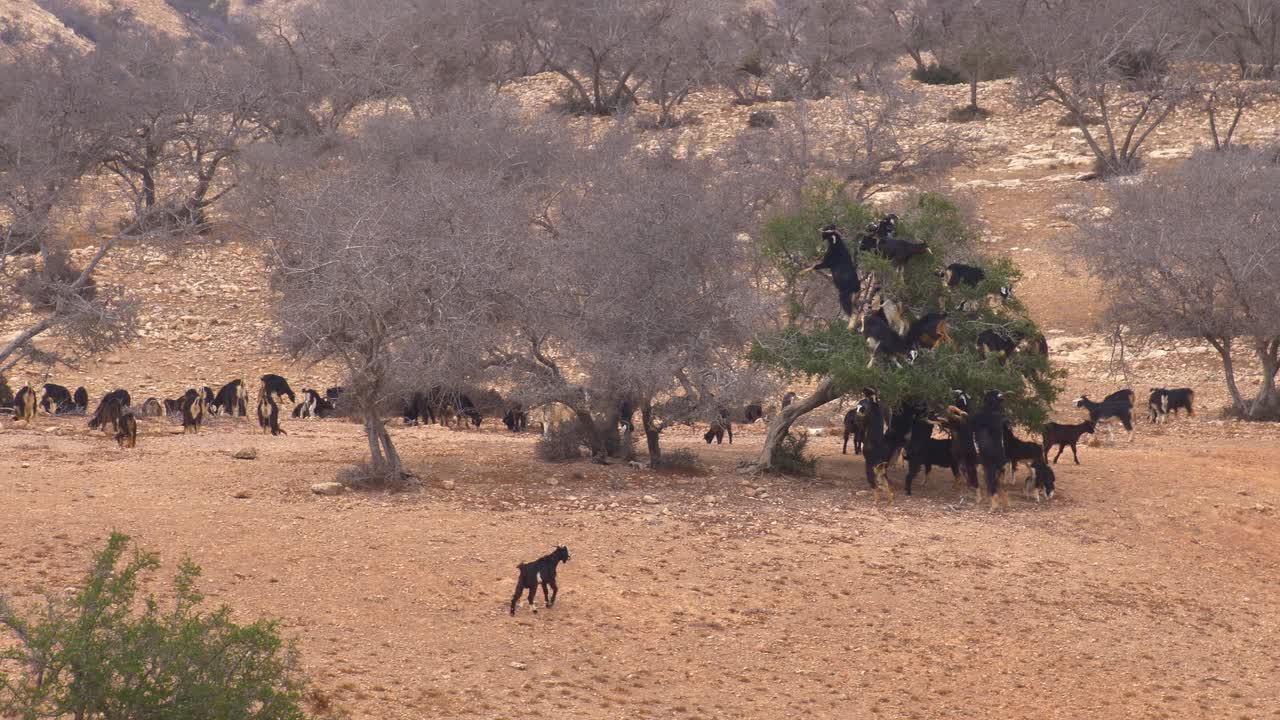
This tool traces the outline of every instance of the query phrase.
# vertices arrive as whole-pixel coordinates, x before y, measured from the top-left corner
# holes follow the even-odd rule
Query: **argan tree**
[[[952,389],[964,390],[976,398],[992,388],[1004,392],[1012,419],[1033,429],[1042,425],[1059,390],[1047,359],[1033,348],[1039,331],[1016,298],[1001,303],[989,301],[1001,285],[1015,283],[1019,272],[1007,261],[983,259],[970,246],[973,235],[958,207],[941,196],[924,193],[900,210],[899,236],[928,242],[933,254],[915,257],[901,274],[885,260],[870,253],[858,253],[864,288],[877,287],[913,320],[933,311],[946,313],[950,342],[922,352],[914,362],[872,359],[865,338],[845,326],[828,280],[817,276],[805,281],[822,286],[800,296],[799,272],[820,256],[818,228],[832,222],[845,229],[845,243],[856,253],[856,232],[878,212],[839,193],[819,187],[807,194],[804,203],[768,218],[760,235],[762,251],[771,259],[791,298],[788,326],[776,333],[758,337],[752,352],[752,360],[787,377],[816,381],[816,391],[786,407],[770,423],[758,465],[765,469],[774,469],[777,449],[795,421],[815,409],[868,386],[875,387],[889,410],[896,411],[904,402],[937,406],[952,402]],[[976,288],[945,289],[936,271],[957,257],[985,266],[987,278]],[[1019,343],[1019,349],[1005,362],[979,356],[976,339],[983,330],[994,330]],[[863,305],[870,293],[864,290]]]
[[[1280,293],[1276,293],[1280,276],[1280,213],[1275,206],[1275,191],[1280,173],[1274,154],[1235,150],[1218,153],[1200,151],[1177,168],[1112,188],[1116,204],[1110,216],[1088,227],[1081,236],[1077,248],[1095,275],[1102,280],[1112,300],[1108,316],[1134,335],[1202,341],[1219,353],[1234,415],[1256,419],[1280,417],[1275,375],[1280,367]],[[1252,354],[1259,367],[1259,385],[1252,399],[1247,399],[1237,381],[1240,350]]]

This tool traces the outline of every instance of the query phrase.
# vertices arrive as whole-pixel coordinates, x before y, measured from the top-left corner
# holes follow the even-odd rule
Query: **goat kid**
[[[571,559],[567,546],[557,546],[552,552],[531,562],[517,564],[519,574],[516,587],[510,605],[510,615],[515,616],[516,605],[523,592],[527,589],[529,608],[536,614],[537,609],[534,603],[538,586],[542,587],[546,609],[552,607],[558,595],[558,587],[556,581],[557,565],[562,562],[566,563]],[[548,586],[552,592],[548,596]]]

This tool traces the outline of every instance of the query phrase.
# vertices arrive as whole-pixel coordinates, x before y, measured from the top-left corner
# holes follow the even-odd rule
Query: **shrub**
[[[911,75],[912,79],[927,85],[954,85],[967,84],[968,78],[959,70],[934,62],[922,68],[918,67],[912,70]]]
[[[352,489],[401,491],[406,490],[419,484],[419,479],[411,473],[385,466],[377,467],[369,463],[361,463],[341,470],[337,474],[336,478],[338,482]]]
[[[693,450],[686,448],[679,448],[663,451],[655,469],[677,472],[699,474],[703,471],[699,457]]]
[[[164,717],[191,720],[238,718],[249,720],[300,720],[305,716],[299,705],[304,686],[295,654],[279,636],[274,622],[261,620],[245,626],[234,623],[226,606],[210,612],[202,610],[203,596],[194,588],[201,571],[191,561],[182,561],[173,585],[172,606],[163,610],[155,597],[136,603],[139,579],[159,567],[158,556],[136,549],[126,558],[127,535],[113,533],[73,598],[64,602],[50,598],[45,609],[23,616],[0,597],[0,628],[10,636],[1,641],[0,664],[14,674],[0,674],[0,716],[29,719],[74,717],[86,719]]]
[[[990,117],[992,113],[985,109],[975,105],[967,105],[950,110],[947,115],[948,122],[970,122],[984,120]]]
[[[577,420],[564,423],[544,434],[535,445],[535,453],[538,458],[547,462],[553,462],[580,458],[582,454],[582,447],[584,443],[582,429]]]
[[[816,474],[817,458],[807,453],[807,446],[810,438],[806,432],[788,433],[775,448],[772,458],[773,469],[783,474],[811,477]]]
[[[0,406],[11,406],[13,402],[13,393],[5,376],[0,375]]]
[[[773,129],[777,124],[777,118],[775,114],[766,110],[757,110],[751,112],[748,117],[748,126],[754,128]]]

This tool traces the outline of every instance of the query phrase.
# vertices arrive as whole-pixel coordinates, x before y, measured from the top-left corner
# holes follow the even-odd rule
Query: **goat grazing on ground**
[[[1006,427],[1005,436],[1005,445],[1011,468],[1011,474],[1016,476],[1017,464],[1020,461],[1030,464],[1039,461],[1044,461],[1046,453],[1041,443],[1023,440],[1015,436],[1010,428]]]
[[[110,423],[113,430],[118,431],[119,418],[123,412],[127,410],[131,403],[131,396],[125,389],[116,389],[104,395],[88,424],[91,429],[101,428],[105,431],[106,423]]]
[[[279,405],[276,398],[276,394],[271,392],[262,392],[259,396],[256,408],[256,413],[260,427],[263,432],[269,432],[274,436],[287,434],[279,425]]]
[[[1169,389],[1161,388],[1152,388],[1148,403],[1149,417],[1152,422],[1160,422],[1166,419],[1169,412],[1173,412],[1176,418],[1179,410],[1186,410],[1189,417],[1194,417],[1194,390],[1190,388]]]
[[[131,449],[136,447],[137,437],[137,421],[133,412],[126,410],[118,418],[118,428],[115,438],[119,446],[123,448]]]
[[[218,390],[208,408],[211,412],[232,416],[247,417],[248,394],[242,379],[235,379],[225,384]]]
[[[863,389],[865,403],[860,403],[857,409],[861,412],[865,426],[863,452],[866,478],[873,492],[873,503],[878,503],[881,492],[885,494],[888,506],[893,504],[893,492],[887,473],[891,453],[891,449],[885,435],[884,413],[876,390],[868,387]]]
[[[1054,445],[1058,446],[1058,451],[1053,460],[1055,465],[1065,448],[1069,446],[1072,451],[1075,464],[1079,464],[1077,452],[1077,444],[1082,434],[1094,434],[1096,425],[1091,419],[1074,425],[1067,425],[1051,422],[1046,424],[1043,439],[1043,449],[1047,459],[1047,454]]]
[[[159,400],[154,397],[148,397],[142,405],[140,412],[143,417],[157,417],[165,415],[164,409]]]
[[[281,376],[273,374],[266,374],[260,377],[259,395],[266,393],[276,396],[276,402],[278,403],[281,397],[288,397],[290,403],[296,403],[296,398],[294,393],[285,379]]]
[[[73,402],[75,409],[78,414],[83,414],[87,412],[89,401],[89,396],[86,388],[80,385],[73,394]]]
[[[72,394],[65,386],[49,383],[43,385],[43,393],[39,403],[40,409],[49,414],[64,414],[70,412],[74,409]]]
[[[545,607],[552,607],[558,595],[558,588],[556,580],[557,567],[560,562],[566,563],[571,559],[567,546],[557,546],[552,552],[534,561],[516,565],[519,573],[515,590],[510,606],[510,614],[514,616],[517,602],[525,590],[527,590],[529,607],[536,614],[537,609],[534,603],[537,589],[540,583],[543,591]],[[551,591],[548,595],[548,586]]]
[[[1099,423],[1111,419],[1118,419],[1128,433],[1129,443],[1134,440],[1134,428],[1132,420],[1132,391],[1120,391],[1129,393],[1129,397],[1116,397],[1117,393],[1110,396],[1102,402],[1093,402],[1083,395],[1075,400],[1074,405],[1087,411],[1092,422]],[[1108,425],[1109,434],[1113,431]]]
[[[706,443],[709,444],[714,440],[717,444],[722,444],[726,432],[731,446],[733,442],[733,430],[729,412],[723,408],[718,411],[716,416],[711,422],[708,430],[703,437]]]
[[[840,307],[848,317],[848,325],[851,329],[855,321],[853,298],[861,289],[855,258],[849,252],[841,235],[835,227],[829,226],[821,230],[826,247],[823,257],[811,266],[801,271],[801,275],[824,269],[830,269],[833,283],[837,291]]]
[[[514,432],[525,432],[528,422],[528,415],[519,403],[513,403],[503,415],[502,421],[509,431]]]
[[[1034,494],[1036,502],[1040,501],[1041,493],[1048,499],[1054,497],[1056,481],[1054,471],[1042,460],[1031,463],[1031,474],[1028,478],[1024,490],[1025,494]]]

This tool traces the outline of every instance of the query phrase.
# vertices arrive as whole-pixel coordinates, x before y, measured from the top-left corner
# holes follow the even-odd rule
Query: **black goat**
[[[1048,464],[1041,460],[1032,463],[1031,468],[1032,473],[1028,478],[1024,491],[1028,494],[1034,493],[1035,500],[1039,502],[1042,491],[1046,498],[1050,499],[1054,496],[1056,483],[1055,474]]]
[[[334,406],[316,390],[305,387],[302,391],[302,400],[295,405],[292,414],[294,418],[325,418],[331,416],[334,412]]]
[[[260,396],[265,393],[275,395],[278,403],[280,397],[287,397],[291,403],[296,403],[296,398],[294,393],[285,379],[279,375],[271,374],[266,374],[260,377],[260,387],[259,392]]]
[[[65,414],[74,410],[74,403],[71,392],[63,386],[46,382],[43,386],[43,393],[38,406],[47,414]]]
[[[989,329],[981,332],[977,339],[979,354],[983,360],[990,354],[995,356],[1000,364],[1004,364],[1017,347],[1017,342],[995,330]]]
[[[198,433],[204,418],[206,404],[204,395],[193,389],[188,389],[182,398],[180,409],[182,420],[183,433]]]
[[[894,268],[900,271],[904,271],[906,266],[912,258],[932,252],[926,242],[914,242],[894,237],[888,237],[880,240],[877,246],[877,252],[890,261]]]
[[[920,404],[904,402],[888,419],[885,437],[889,448],[889,463],[891,467],[897,465],[912,436],[916,423],[924,419],[926,414],[926,408]]]
[[[893,492],[887,473],[891,456],[891,449],[885,435],[884,415],[876,389],[864,388],[864,403],[860,403],[857,409],[861,412],[865,428],[863,452],[866,478],[873,492],[873,503],[877,503],[882,492],[886,495],[888,505],[893,505]]]
[[[73,401],[76,412],[82,414],[87,412],[89,401],[88,393],[85,387],[81,386],[76,389],[73,395]]]
[[[1179,410],[1186,410],[1189,417],[1194,417],[1194,390],[1190,388],[1171,389],[1159,388],[1152,388],[1148,403],[1149,419],[1153,422],[1163,421],[1171,410],[1176,417]]]
[[[117,389],[106,394],[100,402],[88,424],[91,429],[105,428],[106,423],[110,423],[113,430],[118,430],[119,419],[122,413],[128,409],[131,403],[131,397],[127,390]]]
[[[270,392],[260,394],[256,408],[256,412],[259,424],[263,432],[269,431],[273,436],[287,434],[279,425],[279,406],[276,393]]]
[[[947,315],[942,313],[930,313],[912,322],[904,339],[908,345],[914,348],[934,349],[939,345],[950,340],[947,324]]]
[[[861,454],[865,438],[865,417],[866,409],[865,405],[867,401],[863,399],[856,404],[854,409],[849,410],[845,415],[843,421],[843,441],[842,454],[846,454],[851,435],[854,440],[854,454]]]
[[[503,415],[502,421],[509,431],[516,432],[523,432],[527,429],[528,419],[528,413],[525,412],[521,404],[516,403],[511,405]]]
[[[235,379],[223,385],[214,396],[214,401],[208,405],[211,412],[233,416],[247,417],[247,410],[248,394],[242,379]]]
[[[970,403],[971,399],[968,393],[959,389],[952,389],[953,401],[953,405],[966,413],[970,411]]]
[[[1011,468],[1011,474],[1016,480],[1017,463],[1021,461],[1027,463],[1043,462],[1046,454],[1041,443],[1026,441],[1016,437],[1010,428],[1006,426],[1005,433],[1005,445]]]
[[[722,444],[726,432],[731,446],[733,442],[733,431],[729,413],[727,410],[722,408],[718,411],[717,415],[711,422],[708,430],[703,436],[706,443],[709,444],[714,440],[717,444]]]
[[[752,424],[764,417],[763,406],[759,403],[753,403],[745,406],[743,410],[743,415],[745,424]]]
[[[1005,437],[1008,427],[1008,418],[1004,415],[1003,402],[1003,394],[994,389],[986,393],[982,410],[971,418],[980,463],[984,470],[986,492],[991,497],[991,511],[1002,508],[1007,510],[1009,506],[1007,493],[1004,488],[1002,481],[1008,459]]]
[[[29,422],[35,417],[37,404],[36,393],[30,386],[24,385],[14,394],[14,417],[15,421]]]
[[[1093,402],[1083,395],[1075,400],[1074,405],[1078,408],[1085,409],[1089,414],[1089,419],[1095,423],[1099,423],[1109,419],[1118,419],[1129,434],[1129,443],[1134,440],[1134,428],[1132,420],[1132,391],[1119,391],[1128,393],[1128,397],[1118,397],[1119,393],[1114,393],[1102,402]]]
[[[979,461],[972,427],[968,410],[954,405],[947,407],[942,416],[932,412],[928,417],[930,423],[940,426],[949,433],[954,485],[958,490],[962,475],[970,488],[978,490],[978,480],[977,467]],[[961,391],[952,391],[965,399],[967,408],[967,396]]]
[[[118,428],[115,438],[120,447],[131,449],[136,447],[137,437],[137,422],[133,411],[125,410],[120,415],[118,419]]]
[[[912,485],[921,468],[923,468],[926,482],[931,469],[936,466],[950,468],[957,481],[959,476],[955,459],[952,454],[950,439],[932,438],[932,426],[925,418],[915,418],[906,452],[908,467],[905,482],[905,495],[912,496]]]
[[[798,398],[798,394],[792,391],[788,391],[783,397],[781,401],[781,407],[784,408],[788,407],[791,403]]]
[[[1043,449],[1047,459],[1047,454],[1054,445],[1058,446],[1058,452],[1052,460],[1055,465],[1065,448],[1069,446],[1072,450],[1074,462],[1078,464],[1077,444],[1081,436],[1085,434],[1091,434],[1095,433],[1096,423],[1092,420],[1088,420],[1074,425],[1067,425],[1051,422],[1046,424],[1043,437]]]
[[[986,278],[985,271],[980,267],[958,263],[952,263],[939,273],[947,287],[957,287],[963,285],[975,287]]]
[[[867,368],[872,367],[878,354],[891,359],[899,365],[898,358],[905,355],[909,358],[909,362],[913,362],[916,356],[916,351],[909,345],[904,337],[894,330],[882,310],[878,310],[864,314],[862,332],[867,341],[870,350]]]
[[[515,590],[510,606],[510,614],[514,616],[517,603],[523,592],[527,590],[530,609],[536,614],[537,609],[534,603],[538,586],[541,584],[546,608],[552,607],[558,595],[558,587],[556,581],[557,565],[562,562],[566,563],[571,559],[567,546],[557,546],[552,552],[534,561],[516,565],[519,573]],[[548,595],[548,586],[551,591]]]
[[[840,233],[834,227],[828,226],[821,231],[826,247],[823,257],[811,266],[803,270],[801,274],[823,269],[830,269],[832,276],[832,281],[837,291],[840,307],[849,318],[848,324],[851,328],[855,320],[853,298],[861,289],[855,259],[849,252]]]

